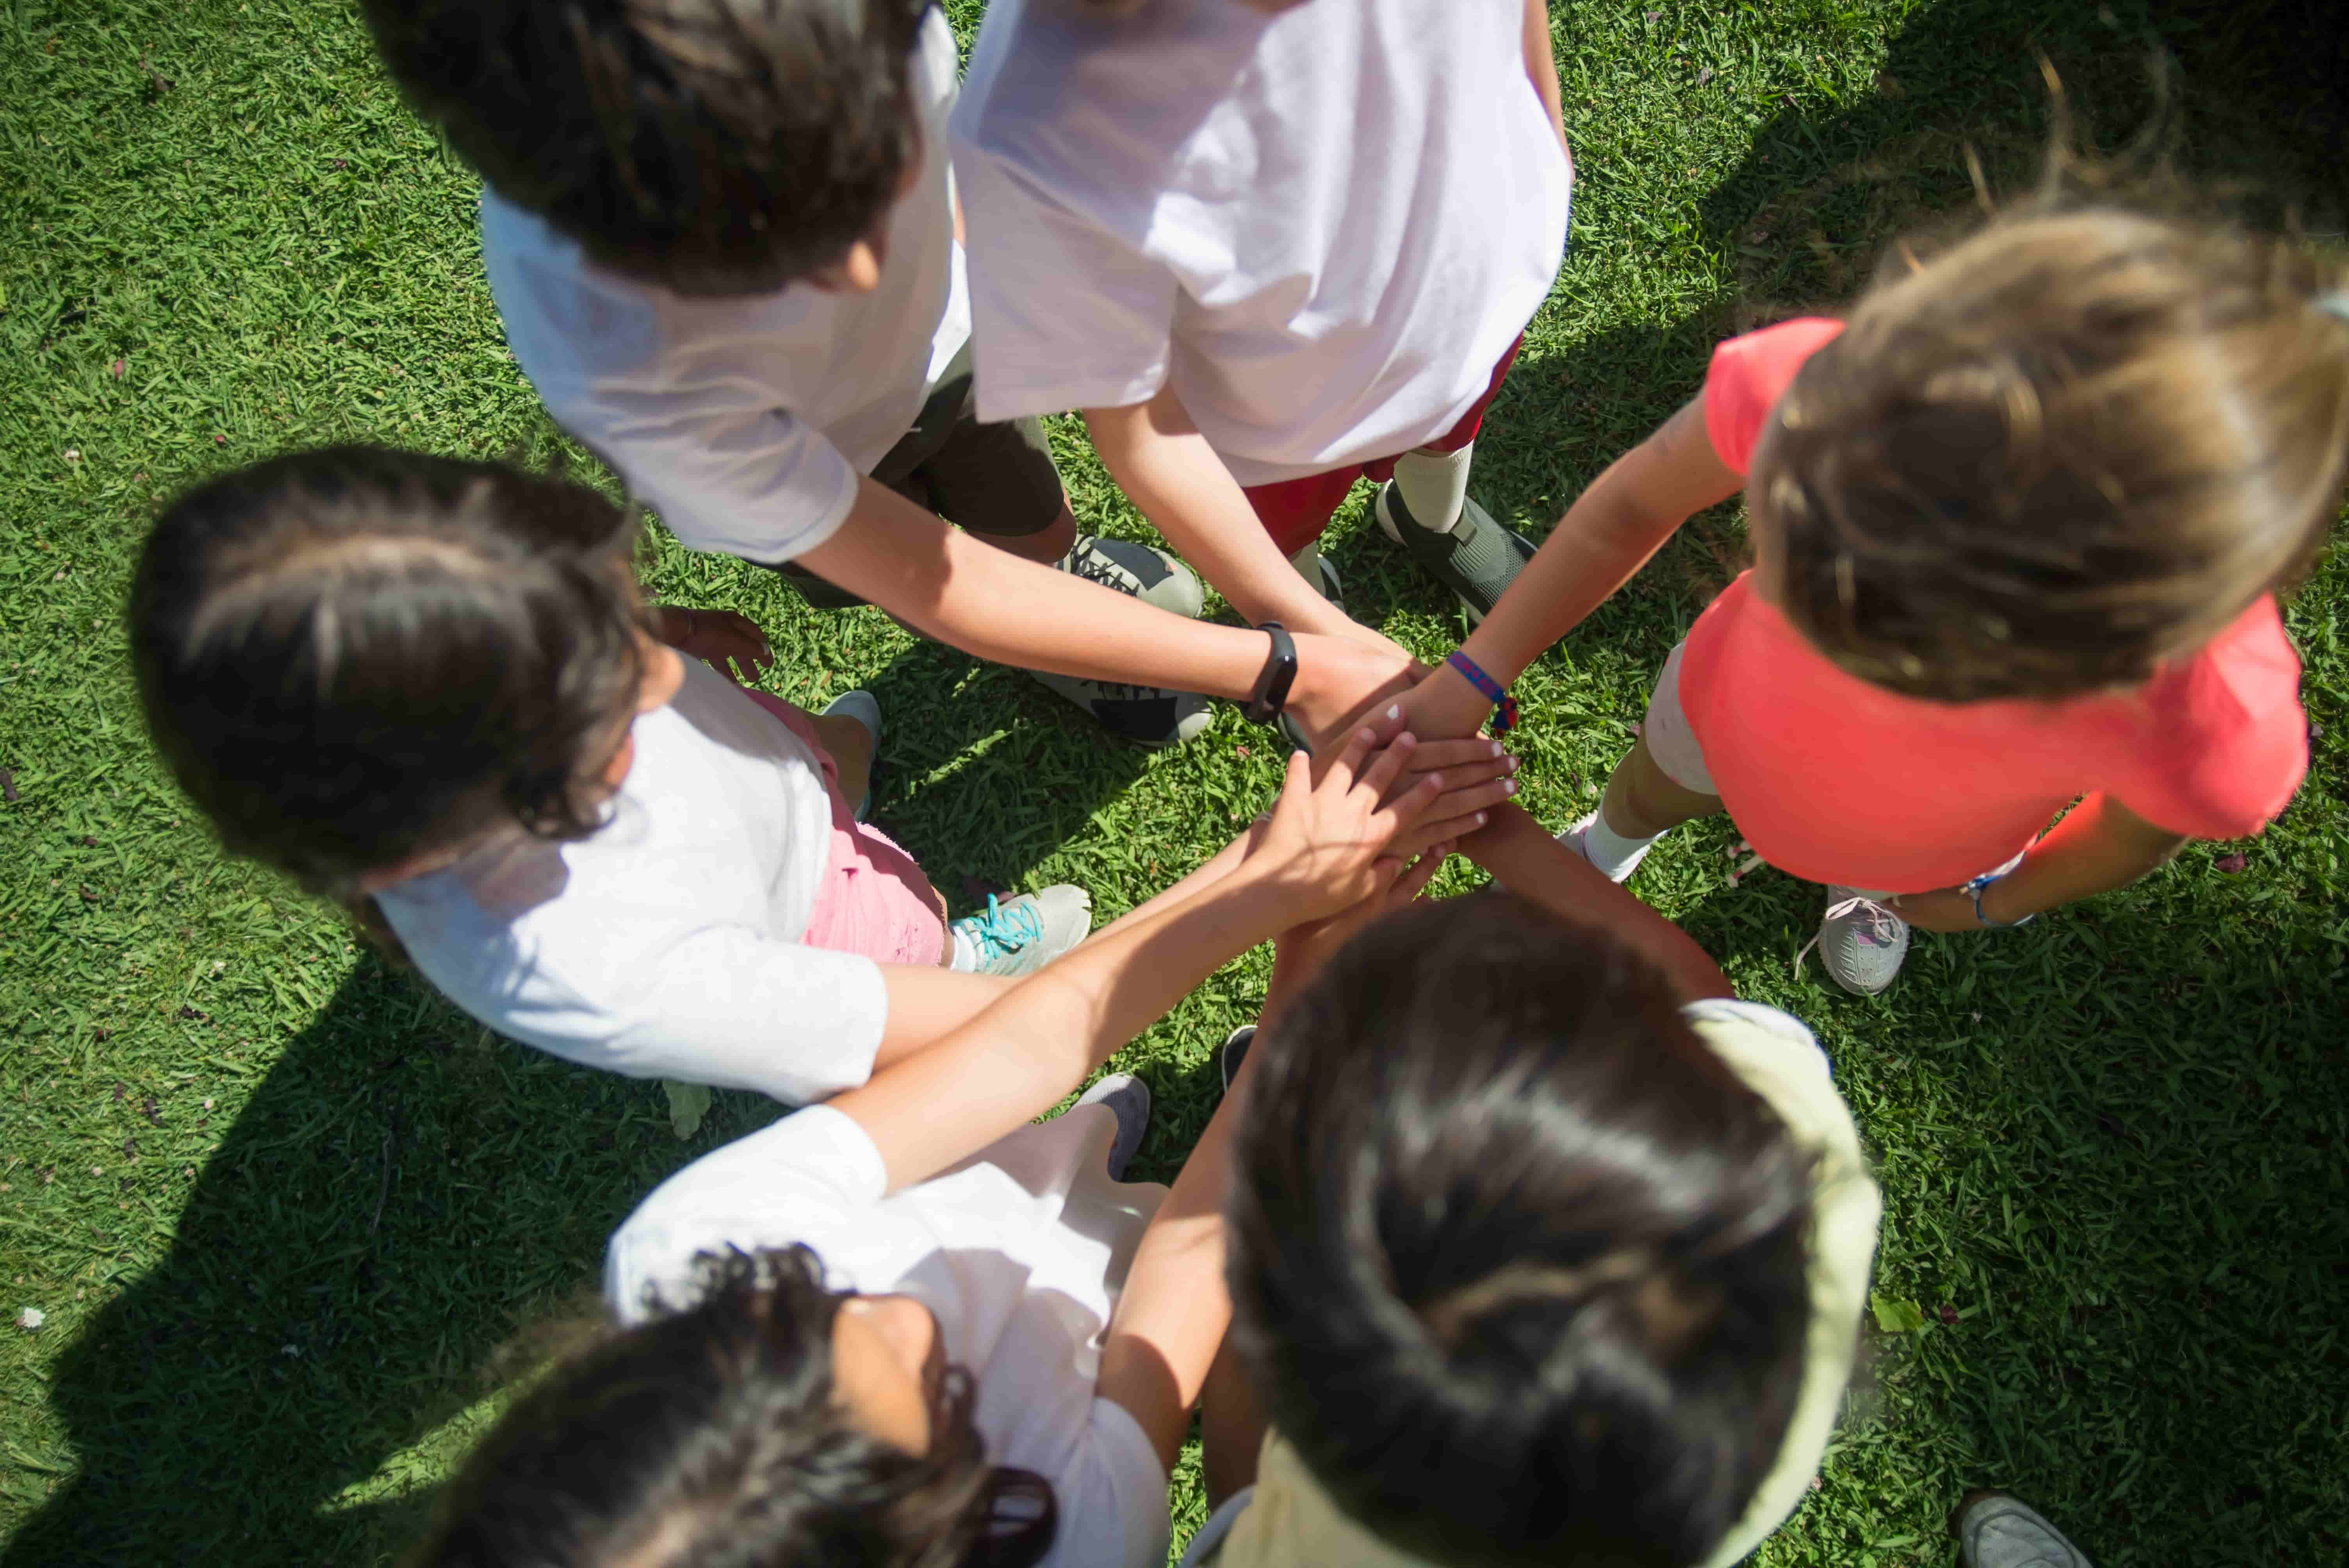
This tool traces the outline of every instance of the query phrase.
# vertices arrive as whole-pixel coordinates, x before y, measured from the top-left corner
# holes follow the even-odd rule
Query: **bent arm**
[[[881,608],[920,634],[990,662],[1092,679],[1161,686],[1240,700],[1251,696],[1270,648],[1263,633],[1176,616],[1109,589],[985,544],[865,476],[847,521],[821,545],[797,557],[798,562]],[[1413,667],[1409,655],[1340,617],[1350,636],[1298,635],[1299,669],[1289,705],[1310,729],[1325,731],[1373,698],[1398,689]],[[1273,549],[1249,512],[1250,526],[1268,552]],[[1302,590],[1302,582],[1280,561],[1280,569]]]
[[[1559,842],[1526,811],[1512,804],[1495,809],[1488,827],[1461,841],[1458,849],[1516,894],[1569,919],[1603,926],[1664,972],[1682,1002],[1734,994],[1718,965],[1680,928]]]
[[[2011,924],[2035,914],[2127,885],[2170,861],[2189,839],[2146,820],[2106,793],[2088,795],[2032,846],[2018,867],[1983,890],[1980,913],[1991,922]],[[1958,889],[1898,900],[1902,917],[1920,928],[1941,932],[1974,930],[1982,925],[1971,896]]]
[[[1744,478],[1720,460],[1707,431],[1702,394],[1639,446],[1615,461],[1583,491],[1490,613],[1462,645],[1461,652],[1506,686],[1628,581],[1691,515],[1741,490]],[[1469,733],[1484,721],[1491,703],[1447,665],[1438,667],[1406,705],[1413,731],[1427,739]]]
[[[1238,1079],[1226,1093],[1139,1243],[1107,1334],[1097,1380],[1097,1394],[1124,1408],[1149,1438],[1171,1473],[1187,1433],[1189,1418],[1228,1329],[1233,1310],[1225,1280],[1226,1233],[1223,1215],[1234,1135],[1248,1076],[1245,1061]]]
[[[1247,497],[1169,386],[1146,401],[1123,407],[1088,407],[1083,414],[1097,452],[1119,486],[1166,539],[1251,624],[1276,619],[1292,630],[1336,635],[1361,634],[1361,629],[1304,582],[1272,541]]]
[[[1524,52],[1527,74],[1553,121],[1571,170],[1572,158],[1563,122],[1562,99],[1557,75],[1547,0],[1525,0]]]

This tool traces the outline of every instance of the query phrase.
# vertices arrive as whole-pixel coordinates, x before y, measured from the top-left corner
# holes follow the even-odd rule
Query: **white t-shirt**
[[[685,680],[672,702],[634,720],[635,758],[604,828],[584,840],[557,844],[513,833],[446,869],[405,880],[375,897],[420,971],[458,1006],[499,1032],[574,1061],[626,1074],[754,1090],[801,1104],[867,1081],[887,1014],[884,980],[874,960],[802,944],[831,856],[831,801],[814,755],[776,718],[699,661],[684,659]]]
[[[936,1315],[947,1361],[968,1370],[976,1387],[974,1421],[991,1463],[1028,1469],[1050,1481],[1058,1504],[1059,1532],[1046,1563],[1057,1568],[1163,1568],[1171,1539],[1166,1476],[1146,1435],[1125,1409],[1095,1395],[1102,1337],[1133,1253],[1165,1189],[1111,1182],[1104,1165],[1115,1119],[1096,1106],[1020,1130],[940,1175],[886,1197],[882,1155],[852,1117],[813,1106],[695,1161],[656,1190],[611,1238],[605,1267],[606,1300],[625,1323],[643,1320],[648,1290],[671,1307],[688,1305],[696,1254],[809,1245],[822,1260],[833,1288],[916,1296]]]
[[[1240,484],[1271,483],[1407,450],[1449,430],[1486,390],[1495,366],[1547,294],[1563,255],[1572,171],[1524,62],[1520,0],[1313,0],[1269,16],[1235,0],[1186,0],[1111,17],[1078,0],[991,0],[952,126],[957,177],[967,204],[979,415],[986,419],[1144,401],[1168,383]]]
[[[960,251],[954,239],[945,120],[956,95],[957,49],[944,18],[934,9],[924,22],[912,68],[925,150],[916,184],[892,209],[882,280],[874,292],[830,294],[802,283],[767,294],[719,298],[687,297],[599,266],[535,217],[485,191],[481,210],[488,276],[512,353],[556,421],[605,458],[686,545],[774,564],[823,544],[848,515],[857,483],[913,426],[929,386],[969,337],[968,306]]]

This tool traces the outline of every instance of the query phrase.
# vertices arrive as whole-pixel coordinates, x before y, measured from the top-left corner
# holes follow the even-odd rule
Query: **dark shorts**
[[[1064,506],[1063,490],[1041,421],[1032,417],[998,423],[981,422],[977,414],[970,346],[966,342],[933,386],[913,426],[875,465],[870,477],[940,517],[982,537],[1024,537],[1042,531],[1057,520]],[[776,567],[815,608],[847,607],[864,602],[790,562]]]

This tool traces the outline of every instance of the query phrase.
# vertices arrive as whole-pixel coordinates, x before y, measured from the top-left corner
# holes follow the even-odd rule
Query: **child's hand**
[[[1430,740],[1477,734],[1485,726],[1494,711],[1491,700],[1444,664],[1427,673],[1400,701],[1403,723],[1414,733]]]
[[[1291,924],[1326,918],[1390,886],[1409,858],[1452,835],[1425,820],[1444,789],[1441,774],[1426,773],[1398,789],[1417,742],[1405,733],[1381,748],[1373,730],[1359,729],[1316,784],[1305,755],[1292,754],[1281,794],[1268,820],[1256,828],[1242,874],[1252,873]]]
[[[1378,705],[1409,690],[1425,672],[1408,653],[1381,637],[1379,647],[1352,637],[1299,633],[1295,636],[1299,665],[1287,704],[1287,710],[1314,738],[1344,734],[1348,725],[1361,722]]]
[[[1368,923],[1420,898],[1433,877],[1454,850],[1454,842],[1443,841],[1431,846],[1386,887],[1330,917],[1289,928],[1276,937],[1275,995],[1289,995],[1317,975],[1330,958]]]
[[[698,658],[738,685],[751,685],[774,662],[768,641],[753,622],[740,614],[729,611],[659,606],[657,611],[660,623],[660,640],[686,655]]]

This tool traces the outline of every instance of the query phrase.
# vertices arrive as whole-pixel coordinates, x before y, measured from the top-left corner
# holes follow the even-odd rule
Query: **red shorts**
[[[1266,529],[1284,555],[1293,555],[1320,535],[1359,477],[1382,482],[1392,476],[1397,455],[1350,464],[1320,473],[1244,489]],[[1485,391],[1451,429],[1413,450],[1454,452],[1470,444],[1477,435],[1485,412],[1503,384],[1523,342],[1522,333],[1497,362]]]
[[[833,819],[827,866],[803,939],[807,945],[859,954],[883,963],[936,965],[950,957],[942,901],[912,857],[885,834],[854,819],[854,803],[844,800],[837,788],[838,764],[822,745],[804,711],[765,693],[750,691],[746,695],[776,717],[814,753],[827,786]]]

